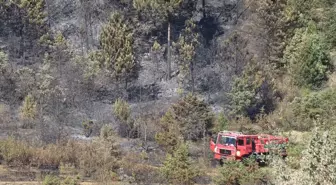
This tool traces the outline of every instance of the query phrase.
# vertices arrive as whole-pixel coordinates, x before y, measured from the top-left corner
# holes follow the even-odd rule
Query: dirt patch
[[[39,173],[35,170],[31,169],[25,169],[9,168],[5,166],[1,165],[0,166],[0,183],[7,181],[31,181],[35,180],[36,176]]]

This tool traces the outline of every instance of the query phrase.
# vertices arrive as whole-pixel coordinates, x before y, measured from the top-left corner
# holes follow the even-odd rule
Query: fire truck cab
[[[240,132],[226,131],[220,131],[215,137],[211,138],[210,143],[210,148],[214,154],[214,159],[221,161],[224,160],[237,160],[239,161],[251,155],[267,155],[271,148],[267,145],[276,144],[283,144],[288,142],[288,138],[279,137],[275,136],[262,134],[260,135],[246,135]],[[282,147],[282,151],[280,153],[283,157],[287,157],[286,149]]]

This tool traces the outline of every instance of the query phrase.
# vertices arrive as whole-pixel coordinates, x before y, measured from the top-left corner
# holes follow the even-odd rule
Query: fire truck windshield
[[[227,145],[236,146],[236,139],[232,137],[220,136],[219,140],[219,144],[223,145]]]

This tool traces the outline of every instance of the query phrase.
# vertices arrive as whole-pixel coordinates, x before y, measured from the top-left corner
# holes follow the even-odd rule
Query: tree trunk
[[[45,1],[47,12],[47,16],[48,28],[51,28],[51,21],[50,18],[51,20],[50,14],[51,16],[50,2],[49,1]]]
[[[206,127],[204,122],[203,125],[203,156],[205,160],[206,158],[206,152],[208,148],[206,146]]]
[[[194,72],[193,74],[194,70],[194,65],[192,60],[190,63],[190,74],[191,78],[192,92],[191,90],[192,94],[194,94]]]
[[[206,17],[205,8],[205,0],[202,0],[202,7],[203,17],[205,18]]]
[[[168,25],[168,34],[167,43],[168,41],[167,46],[167,79],[170,80],[171,76],[171,51],[170,44],[171,40],[170,42],[171,32],[171,24],[169,20]]]

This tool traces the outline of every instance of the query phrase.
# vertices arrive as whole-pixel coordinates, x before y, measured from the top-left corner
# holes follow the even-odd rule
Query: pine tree
[[[0,1],[0,25],[6,25],[4,30],[4,34],[10,35],[14,35],[20,38],[20,48],[18,53],[13,53],[19,56],[26,55],[24,54],[28,51],[35,55],[39,52],[43,50],[39,46],[38,39],[45,34],[48,30],[48,26],[46,23],[45,4],[45,0],[17,0],[15,1]],[[12,50],[14,51],[10,51],[11,54],[17,50]],[[19,46],[11,46],[14,48]]]
[[[246,116],[254,120],[258,114],[263,110],[267,113],[271,112],[274,108],[274,84],[273,84],[270,76],[264,66],[262,66],[262,63],[257,63],[252,60],[245,68],[242,75],[234,79],[232,88],[229,94],[231,101],[231,105],[232,113],[239,117],[240,116]]]
[[[67,134],[65,129],[66,123],[65,118],[69,113],[67,109],[67,92],[68,83],[72,80],[67,80],[64,84],[62,81],[64,77],[67,73],[68,68],[70,67],[73,56],[69,48],[66,40],[61,33],[57,33],[56,35],[52,36],[46,40],[48,51],[45,55],[43,63],[38,70],[36,77],[36,83],[37,81],[35,96],[38,102],[39,107],[39,111],[41,115],[40,119],[41,133],[46,141],[53,141],[57,140],[62,139],[63,134]],[[47,124],[44,119],[44,116],[47,116],[57,124]],[[50,130],[50,127],[55,130],[51,134],[46,132]]]
[[[33,122],[37,119],[38,113],[37,107],[37,103],[32,96],[30,94],[25,97],[23,104],[20,109],[20,115],[23,122],[24,120],[24,123],[23,128],[32,127]]]
[[[115,102],[113,106],[113,113],[116,117],[120,123],[119,128],[119,132],[122,136],[123,135],[125,134],[122,132],[126,132],[127,137],[129,138],[134,127],[134,120],[132,120],[131,116],[131,112],[129,104],[124,100],[119,98],[115,101]]]
[[[180,58],[180,68],[183,73],[190,76],[191,87],[191,91],[193,94],[194,90],[194,79],[195,73],[194,75],[195,62],[195,58],[197,46],[199,45],[199,35],[197,32],[195,22],[194,24],[191,20],[187,20],[189,21],[186,21],[186,27],[182,33],[181,34],[177,43],[177,50],[179,54]]]
[[[157,134],[156,138],[159,143],[168,148],[171,149],[180,143],[180,141],[187,140],[198,140],[205,137],[205,133],[213,126],[213,116],[209,107],[205,102],[200,100],[196,96],[189,94],[184,97],[177,103],[172,106],[166,113],[162,118],[160,123],[161,125],[162,131]]]
[[[129,79],[135,75],[135,71],[136,63],[134,58],[132,45],[133,43],[133,34],[128,23],[120,13],[113,13],[110,18],[108,23],[104,26],[100,35],[100,49],[91,56],[92,59],[98,62],[100,68],[108,74],[105,75],[112,77],[118,81],[125,80],[127,88],[127,83]]]
[[[45,22],[46,15],[44,11],[45,5],[45,0],[21,0],[19,4],[19,6],[27,11],[27,16],[30,23],[38,25],[43,25]]]
[[[336,152],[334,149],[336,145],[336,140],[334,131],[322,131],[316,128],[313,132],[313,137],[309,143],[308,148],[303,154],[302,164],[301,164],[303,172],[307,174],[308,179],[307,180],[307,184],[320,184],[331,185],[336,183]]]
[[[293,24],[288,17],[290,15],[285,15],[290,11],[287,7],[287,0],[276,0],[272,1],[268,0],[258,0],[254,2],[255,6],[254,8],[256,12],[257,18],[255,21],[255,26],[259,29],[261,29],[260,34],[261,35],[257,35],[260,39],[264,46],[263,58],[268,61],[277,69],[281,70],[285,66],[282,62],[283,53],[287,43],[287,40],[291,37],[293,29]],[[258,34],[258,31],[254,32]]]
[[[163,21],[168,23],[167,32],[167,79],[169,80],[171,77],[171,28],[173,21],[174,17],[178,15],[183,13],[183,10],[191,11],[187,9],[189,8],[194,9],[194,0],[134,0],[133,2],[133,6],[140,12],[146,12],[147,14],[151,14],[152,17],[158,19],[163,20]],[[181,10],[184,5],[188,5],[186,9]]]
[[[323,124],[318,124],[316,128],[312,131],[312,138],[308,141],[307,145],[307,149],[302,152],[302,158],[300,162],[301,168],[297,169],[292,169],[288,166],[281,160],[276,160],[272,162],[274,171],[273,177],[273,183],[281,185],[290,185],[294,184],[301,185],[332,185],[336,183],[336,152],[334,149],[336,145],[336,135],[334,130],[323,130],[319,127],[324,127]]]
[[[168,154],[165,161],[163,165],[160,169],[161,174],[171,183],[176,184],[183,184],[187,185],[194,184],[194,178],[198,176],[199,175],[199,171],[194,167],[193,167],[191,162],[189,158],[188,146],[187,145],[182,143],[178,147],[173,153],[172,155]]]
[[[327,45],[323,35],[316,33],[316,29],[315,24],[311,22],[311,27],[303,29],[297,29],[293,38],[289,44],[286,48],[284,57],[284,61],[288,64],[288,70],[293,80],[294,84],[302,87],[315,88],[320,87],[328,78],[328,74],[333,70],[333,66],[331,62]]]

